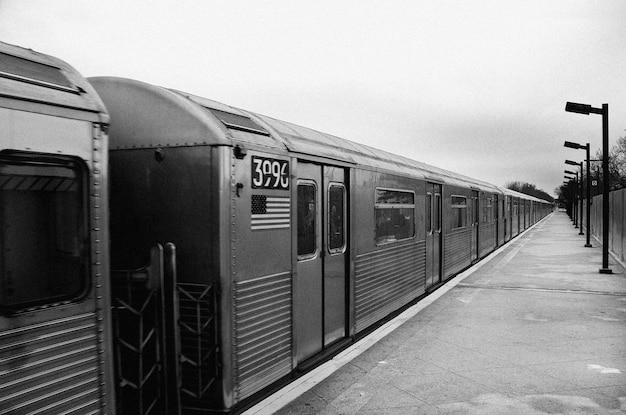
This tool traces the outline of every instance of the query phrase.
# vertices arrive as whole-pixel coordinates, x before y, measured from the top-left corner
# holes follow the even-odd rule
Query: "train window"
[[[205,107],[228,128],[269,136],[269,132],[248,117],[241,115],[223,111],[212,108]]]
[[[435,203],[433,215],[434,217],[434,231],[436,232],[440,232],[441,230],[441,196],[438,192],[435,195]]]
[[[329,252],[333,253],[342,252],[345,247],[345,189],[343,185],[339,184],[331,184],[328,191],[328,231],[328,246]]]
[[[492,198],[484,198],[483,201],[483,222],[492,222],[494,217],[493,212]]]
[[[297,194],[298,199],[297,206],[297,237],[298,241],[297,252],[299,259],[309,258],[315,255],[317,248],[317,240],[316,236],[317,222],[317,214],[316,187],[313,182],[298,183]]]
[[[432,219],[432,195],[431,193],[427,193],[426,202],[426,213],[425,217],[426,221],[426,231],[428,235],[432,234],[433,230]]]
[[[466,226],[467,220],[467,198],[463,196],[451,196],[451,205],[452,211],[451,213],[452,229],[462,228]]]
[[[472,201],[473,216],[472,225],[478,224],[480,215],[479,208],[479,199],[475,196]]]
[[[64,91],[78,93],[77,89],[65,76],[59,68],[25,59],[4,53],[0,53],[0,76],[51,88],[62,90]]]
[[[88,249],[89,245],[86,209],[85,172],[83,165],[70,160],[24,158],[20,156],[0,156],[0,226],[2,230],[0,238],[0,306],[4,309],[13,310],[76,299],[86,291],[88,278]]]
[[[375,216],[376,225],[375,232],[375,242],[377,245],[396,241],[413,237],[415,234],[415,196],[413,192],[377,188],[376,193]]]

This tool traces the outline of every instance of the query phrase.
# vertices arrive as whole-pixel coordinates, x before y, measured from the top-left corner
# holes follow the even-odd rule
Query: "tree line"
[[[506,188],[522,193],[544,200],[552,202],[554,198],[544,191],[539,189],[533,184],[523,182],[519,181],[514,181],[506,183]]]

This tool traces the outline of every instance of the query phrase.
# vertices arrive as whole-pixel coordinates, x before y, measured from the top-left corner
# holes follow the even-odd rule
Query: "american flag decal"
[[[290,197],[279,197],[260,195],[252,195],[251,206],[251,230],[262,230],[288,228],[290,227]]]

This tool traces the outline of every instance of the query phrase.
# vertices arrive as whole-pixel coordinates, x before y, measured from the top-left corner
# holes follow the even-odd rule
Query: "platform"
[[[563,414],[626,414],[626,271],[611,257],[612,274],[600,274],[602,251],[597,240],[592,248],[584,248],[585,238],[580,236],[564,212],[556,212],[488,257],[446,284],[430,296],[326,363],[244,412],[248,415],[274,414]]]

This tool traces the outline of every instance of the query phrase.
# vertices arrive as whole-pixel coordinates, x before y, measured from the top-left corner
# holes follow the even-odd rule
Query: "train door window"
[[[432,206],[433,201],[432,199],[432,195],[429,191],[427,194],[426,207],[426,229],[427,235],[429,235],[433,233]]]
[[[452,211],[451,218],[452,224],[451,228],[454,229],[462,228],[466,226],[467,210],[467,198],[463,196],[451,196],[451,205]]]
[[[414,219],[415,213],[415,193],[408,191],[376,188],[375,219],[376,223],[375,236],[375,243],[379,245],[413,237],[415,233]]]
[[[317,223],[317,189],[314,182],[303,182],[298,184],[297,193],[298,200],[297,205],[297,251],[299,260],[315,256],[317,249],[317,240],[316,235]]]
[[[436,232],[440,232],[441,230],[441,194],[437,193],[435,195],[435,201],[433,214],[434,230]]]
[[[0,307],[9,311],[73,300],[78,298],[86,292],[88,281],[88,258],[89,248],[86,187],[86,167],[80,162],[69,159],[27,157],[22,155],[0,156],[0,273]]]
[[[488,223],[493,221],[493,214],[492,199],[490,198],[484,198],[483,201],[484,205],[483,206],[483,222],[484,222]]]
[[[342,252],[345,248],[345,211],[346,207],[345,202],[345,188],[342,184],[332,183],[328,190],[328,248],[330,253],[335,253]]]
[[[473,220],[472,224],[474,225],[479,223],[480,212],[479,211],[479,199],[475,196],[472,201],[473,207],[472,205],[473,211],[473,216],[472,220]]]

